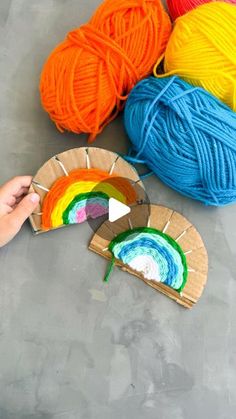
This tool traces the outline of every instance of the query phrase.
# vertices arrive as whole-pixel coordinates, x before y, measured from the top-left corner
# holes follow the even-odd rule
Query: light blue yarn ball
[[[236,201],[236,114],[212,95],[201,88],[195,88],[175,76],[158,79],[151,76],[137,84],[130,94],[126,105],[124,119],[127,132],[133,145],[135,156],[131,161],[142,161],[164,182],[172,188],[184,195],[203,202],[208,205],[223,206]]]

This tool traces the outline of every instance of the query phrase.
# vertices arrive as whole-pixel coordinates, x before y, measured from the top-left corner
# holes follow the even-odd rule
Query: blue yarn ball
[[[136,155],[133,161],[142,161],[164,182],[172,188],[186,196],[203,202],[208,205],[222,206],[236,201],[236,113],[202,88],[195,88],[179,78],[175,76],[158,79],[151,77],[143,80],[134,88],[129,96],[126,106],[124,119],[127,132],[131,140]]]

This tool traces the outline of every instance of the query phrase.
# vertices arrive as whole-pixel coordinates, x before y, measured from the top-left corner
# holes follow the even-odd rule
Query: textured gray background
[[[102,281],[107,262],[86,249],[92,232],[87,225],[77,226],[34,238],[27,223],[17,238],[0,252],[0,419],[144,419],[234,419],[236,415],[236,379],[235,375],[236,353],[236,307],[235,256],[236,252],[235,207],[211,209],[181,197],[159,182],[156,177],[145,181],[151,201],[172,207],[189,217],[201,232],[209,252],[210,260],[209,280],[203,298],[192,311],[187,311],[130,276],[116,269],[108,287]],[[58,133],[39,104],[38,82],[42,64],[54,45],[71,29],[87,19],[100,0],[0,0],[0,183],[17,174],[34,174],[44,161],[56,153],[73,147],[85,145],[85,137]],[[128,144],[120,119],[109,126],[97,140],[96,145],[116,151],[126,151]]]

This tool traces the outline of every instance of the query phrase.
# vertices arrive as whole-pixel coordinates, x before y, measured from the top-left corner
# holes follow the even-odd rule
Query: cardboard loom
[[[40,202],[34,213],[30,217],[30,222],[35,234],[47,232],[41,228],[42,204],[47,193],[58,178],[64,176],[72,170],[82,168],[94,168],[102,170],[130,180],[137,194],[138,200],[145,200],[146,196],[144,187],[136,170],[121,157],[117,154],[104,149],[93,147],[82,147],[66,151],[53,157],[44,164],[39,170],[33,179],[29,192],[37,192],[40,196]],[[58,228],[65,227],[66,226],[62,226]]]
[[[141,227],[148,226],[164,232],[177,241],[186,255],[189,271],[188,280],[181,294],[170,287],[155,281],[146,280],[142,274],[133,270],[128,266],[123,264],[120,260],[116,260],[116,265],[142,280],[149,286],[173,299],[178,303],[187,308],[191,308],[200,298],[204,289],[207,280],[208,268],[208,257],[207,252],[201,237],[196,229],[185,217],[171,209],[162,206],[154,205],[150,205],[148,212],[147,205],[140,205],[133,208],[130,215],[126,216],[114,223],[106,222],[101,226],[93,237],[88,248],[111,261],[112,254],[107,249],[109,244],[115,236],[133,227]],[[149,211],[150,216],[148,221],[146,218]]]

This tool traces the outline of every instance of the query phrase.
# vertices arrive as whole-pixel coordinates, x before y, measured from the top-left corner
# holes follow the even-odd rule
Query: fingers
[[[0,247],[4,246],[7,243],[14,238],[14,237],[19,231],[21,227],[24,222],[34,210],[37,206],[39,202],[39,195],[33,193],[24,197],[16,207],[15,209],[9,208],[10,212],[6,215],[0,217]]]
[[[11,207],[13,207],[19,203],[23,198],[24,196],[28,194],[28,188],[22,188],[17,194],[10,197],[9,198],[7,202],[7,205]]]
[[[19,231],[22,225],[26,219],[30,216],[37,206],[39,202],[40,198],[38,194],[32,193],[33,194],[29,194],[23,198],[11,213],[7,215],[7,221],[10,226],[11,230],[13,230],[15,234]]]
[[[29,187],[22,187],[14,196],[17,198],[27,194],[28,192]]]
[[[5,214],[0,219],[0,247],[4,246],[7,243],[14,238],[14,237],[19,231],[21,227],[24,222],[31,214],[34,211],[38,204],[40,199],[39,195],[33,193],[24,197],[23,199],[19,198],[16,199],[16,203],[20,199],[22,200],[17,204],[15,208],[7,207],[10,209],[7,211],[4,210]],[[4,206],[4,204],[0,204],[0,210]]]
[[[0,188],[0,247],[6,244],[17,234],[25,220],[30,216],[37,206],[40,199],[39,195],[35,193],[27,194],[32,181],[32,176],[20,176],[12,179],[5,184]]]
[[[8,206],[12,207],[16,204],[16,200],[15,196],[10,196],[7,201],[6,204]]]
[[[0,219],[6,215],[12,212],[13,211],[13,207],[7,205],[0,202]]]
[[[15,195],[10,196],[5,204],[13,208],[22,200],[24,196],[28,194],[28,188],[21,188],[19,192]]]
[[[16,207],[21,201],[25,195],[21,195],[23,196],[15,197],[13,196],[8,199],[7,203],[4,203],[0,201],[0,217],[4,217],[3,216],[8,214],[13,211]]]
[[[0,219],[0,248],[8,243],[15,235],[15,233],[11,227],[9,230],[9,226],[6,220],[5,221],[5,217],[1,218]]]
[[[15,201],[15,202],[14,206],[18,205],[22,199],[23,199],[26,194],[25,194],[21,196],[16,198]]]
[[[8,200],[13,196],[17,197],[21,196],[26,192],[27,192],[29,187],[30,187],[32,181],[32,177],[30,176],[19,176],[10,180],[3,185],[0,189],[0,198],[2,202],[7,204],[8,205],[9,205]]]

